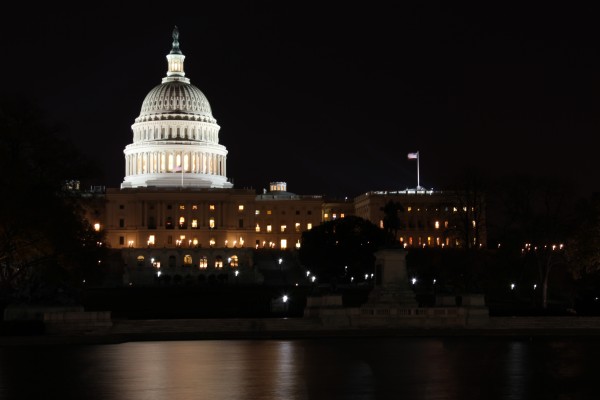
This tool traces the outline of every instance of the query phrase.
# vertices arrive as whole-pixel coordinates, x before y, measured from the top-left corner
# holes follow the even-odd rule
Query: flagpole
[[[420,180],[419,163],[419,151],[417,151],[417,189],[420,189]]]

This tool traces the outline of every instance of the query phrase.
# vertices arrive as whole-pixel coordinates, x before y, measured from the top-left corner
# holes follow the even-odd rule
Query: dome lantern
[[[162,82],[177,81],[183,81],[189,84],[189,79],[185,78],[185,74],[184,70],[183,65],[185,58],[181,51],[179,47],[179,29],[175,26],[172,34],[173,40],[171,52],[167,56],[168,66],[167,77],[163,78]]]

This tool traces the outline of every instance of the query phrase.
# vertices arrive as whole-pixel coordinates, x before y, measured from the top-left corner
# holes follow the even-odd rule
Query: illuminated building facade
[[[396,238],[407,247],[484,247],[486,243],[485,205],[483,196],[476,196],[475,201],[467,201],[472,197],[460,192],[446,192],[422,189],[407,189],[399,191],[371,191],[356,197],[354,203],[357,216],[364,218],[383,228],[385,215],[384,208],[387,203],[391,201],[400,205],[398,212],[399,228]]]
[[[235,277],[243,270],[252,270],[254,249],[294,249],[299,247],[302,233],[323,222],[352,215],[361,216],[381,227],[383,205],[391,198],[396,199],[404,206],[403,223],[399,240],[408,245],[456,246],[461,244],[447,231],[448,196],[438,192],[371,192],[344,201],[327,201],[321,196],[303,196],[288,192],[286,182],[273,182],[260,195],[251,189],[235,189],[227,177],[226,161],[227,149],[219,143],[219,129],[206,96],[185,77],[183,66],[184,56],[179,48],[178,31],[174,30],[172,51],[167,55],[168,67],[167,76],[144,99],[140,114],[132,125],[133,142],[125,147],[125,178],[120,188],[106,189],[104,211],[91,223],[103,226],[108,246],[122,251],[129,282],[148,282],[166,268],[181,275],[206,271],[215,271],[230,278]]]

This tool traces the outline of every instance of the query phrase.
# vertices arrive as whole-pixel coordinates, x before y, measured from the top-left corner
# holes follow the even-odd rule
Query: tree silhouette
[[[308,231],[303,232],[299,254],[300,262],[314,273],[320,281],[333,282],[344,280],[350,281],[353,276],[357,281],[366,274],[372,272],[375,259],[373,253],[390,241],[389,234],[369,221],[354,215],[321,224]]]
[[[1,99],[0,104],[0,169],[5,172],[0,175],[0,186],[5,194],[0,197],[0,287],[5,298],[19,297],[24,300],[35,301],[41,297],[52,297],[51,292],[56,288],[67,284],[72,277],[69,273],[78,267],[84,254],[94,250],[103,239],[83,218],[83,205],[77,193],[64,189],[66,180],[83,179],[92,175],[95,171],[94,167],[82,158],[71,143],[65,138],[63,130],[46,122],[41,111],[31,102],[20,99]]]

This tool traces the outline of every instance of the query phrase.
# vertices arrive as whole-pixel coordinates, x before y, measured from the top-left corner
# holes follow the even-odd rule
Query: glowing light
[[[311,280],[313,283],[316,279],[316,276],[312,276]]]
[[[237,269],[234,274],[235,274],[236,278],[239,274],[239,272]]]
[[[287,295],[283,295],[282,300],[285,304],[288,300],[288,296]]]
[[[281,258],[279,258],[278,262],[280,266],[282,263],[283,259]]]
[[[514,289],[516,285],[513,283],[511,283],[510,286],[511,290],[515,290]]]
[[[412,284],[415,285],[417,281],[417,278],[413,277],[411,280]]]
[[[94,225],[94,229],[96,232],[100,231],[101,225],[100,227],[100,223],[95,223]]]

